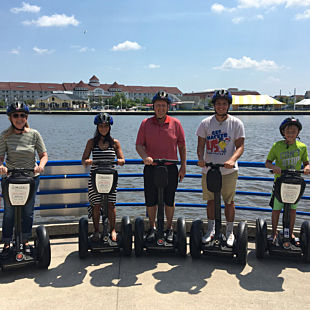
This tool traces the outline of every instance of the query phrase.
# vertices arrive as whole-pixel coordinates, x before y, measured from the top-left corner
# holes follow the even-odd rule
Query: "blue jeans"
[[[26,242],[32,235],[33,216],[36,193],[39,185],[39,176],[34,178],[35,182],[35,191],[33,195],[29,200],[27,204],[22,208],[22,234],[23,242]],[[2,227],[2,238],[3,242],[7,243],[11,242],[13,233],[14,222],[15,212],[15,207],[13,207],[4,200],[4,211]]]

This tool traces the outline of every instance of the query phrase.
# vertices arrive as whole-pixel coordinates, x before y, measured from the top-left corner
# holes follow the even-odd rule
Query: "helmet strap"
[[[12,127],[16,130],[21,132],[22,133],[24,131],[25,127],[24,125],[22,129],[17,128],[11,121],[11,123]]]

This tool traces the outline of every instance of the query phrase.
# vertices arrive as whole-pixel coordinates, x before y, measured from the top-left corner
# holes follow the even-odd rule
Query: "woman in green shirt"
[[[39,174],[43,171],[48,159],[46,148],[40,133],[36,130],[29,128],[28,121],[29,108],[25,103],[17,102],[10,105],[7,110],[7,114],[11,123],[11,126],[0,134],[0,175],[7,174],[8,169],[22,168],[29,169],[34,169],[35,189],[35,193],[39,185]],[[30,254],[30,247],[28,241],[32,233],[33,215],[35,199],[35,194],[34,194],[23,209],[22,216],[22,227],[24,250],[26,254]],[[4,243],[3,254],[8,253],[13,234],[14,218],[14,207],[13,207],[5,202],[2,229],[2,238]],[[39,166],[36,164],[36,151],[40,160]],[[6,166],[3,165],[4,160],[6,160]]]

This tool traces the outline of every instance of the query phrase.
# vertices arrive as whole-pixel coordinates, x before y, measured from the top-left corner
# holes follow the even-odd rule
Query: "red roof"
[[[91,81],[98,81],[99,83],[99,79],[94,75],[88,80]]]
[[[89,85],[85,84],[82,80],[73,88],[84,88],[88,89]]]

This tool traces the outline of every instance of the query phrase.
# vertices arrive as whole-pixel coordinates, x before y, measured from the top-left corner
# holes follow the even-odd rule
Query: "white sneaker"
[[[207,232],[202,238],[202,243],[207,243],[211,241],[214,237],[215,233],[215,230],[209,230],[211,231],[207,231]]]
[[[226,236],[227,240],[226,241],[227,246],[229,247],[233,247],[234,242],[235,238],[233,233],[230,233],[229,236]]]

